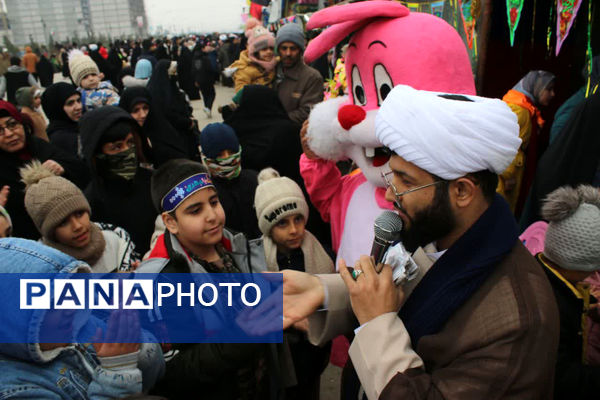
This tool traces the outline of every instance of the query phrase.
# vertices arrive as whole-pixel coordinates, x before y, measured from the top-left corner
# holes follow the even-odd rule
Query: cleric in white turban
[[[399,286],[394,285],[392,267],[384,264],[377,273],[372,257],[366,255],[354,264],[352,274],[342,259],[339,264],[339,274],[311,276],[297,271],[283,271],[284,292],[284,328],[308,316],[309,338],[313,344],[322,344],[341,333],[356,332],[348,352],[360,382],[350,382],[349,387],[362,387],[367,398],[384,400],[412,398],[481,399],[488,398],[551,399],[559,333],[558,310],[548,279],[536,261],[519,240],[516,222],[506,202],[496,191],[498,176],[513,160],[521,143],[516,117],[504,103],[495,99],[420,91],[399,85],[389,93],[376,117],[376,137],[394,152],[388,164],[391,171],[385,174],[387,186],[386,199],[393,203],[403,224],[400,244],[406,248],[419,268],[414,280]],[[321,306],[327,311],[311,313]]]
[[[419,90],[403,85],[395,87],[388,95],[376,116],[376,136],[379,141],[405,160],[443,179],[452,180],[470,173],[485,170],[500,174],[511,164],[522,142],[519,136],[519,128],[516,116],[504,102],[498,99],[461,95],[451,95]]]

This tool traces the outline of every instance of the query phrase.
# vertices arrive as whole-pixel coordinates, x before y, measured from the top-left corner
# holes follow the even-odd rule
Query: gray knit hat
[[[291,42],[299,46],[302,52],[304,51],[305,47],[305,38],[304,33],[302,28],[299,24],[293,23],[289,23],[282,26],[277,33],[276,38],[276,49],[278,49],[281,44],[285,42]]]
[[[567,186],[559,188],[547,196],[542,207],[542,217],[548,220],[549,224],[546,234],[543,254],[564,269],[591,272],[600,269],[600,191],[596,188],[586,185],[580,185],[575,189]]]
[[[55,228],[66,218],[74,212],[83,210],[91,214],[91,207],[80,189],[67,179],[55,175],[37,160],[20,169],[22,180],[26,184],[25,201],[25,207],[36,227],[43,237],[53,240]]]
[[[302,191],[298,184],[289,178],[280,176],[278,172],[271,168],[266,168],[259,173],[258,178],[258,185],[256,190],[254,203],[258,220],[259,229],[265,236],[269,235],[272,228],[278,221],[288,216],[296,214],[302,214],[307,221],[309,212],[307,203],[305,199]]]

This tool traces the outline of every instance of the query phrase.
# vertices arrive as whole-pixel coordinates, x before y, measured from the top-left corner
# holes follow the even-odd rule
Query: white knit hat
[[[80,81],[86,76],[92,74],[99,74],[100,72],[98,67],[94,61],[88,56],[82,53],[75,50],[72,50],[69,54],[69,63],[68,63],[71,76],[76,86],[80,86]]]
[[[277,171],[271,168],[266,168],[259,173],[258,178],[259,185],[256,190],[254,203],[258,220],[259,228],[264,235],[268,236],[273,226],[280,220],[290,215],[301,214],[307,221],[309,212],[307,203],[299,185],[288,177],[281,177]]]
[[[542,217],[550,222],[546,234],[543,254],[548,258],[559,265],[563,269],[592,272],[600,269],[600,192],[598,188],[586,185],[580,185],[576,189],[569,187],[562,187],[554,191],[547,196],[542,207]]]

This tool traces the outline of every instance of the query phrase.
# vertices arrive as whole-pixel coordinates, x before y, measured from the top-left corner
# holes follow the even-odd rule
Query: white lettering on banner
[[[91,279],[87,280],[81,279],[20,279],[20,309],[27,309],[96,309],[153,309],[155,305],[154,300],[154,281],[150,279]],[[238,294],[238,289],[234,292],[233,288],[241,288],[239,300],[247,307],[254,307],[261,301],[261,289],[256,283],[248,283],[243,286],[238,282],[222,282],[217,285],[210,283],[205,283],[198,286],[192,282],[186,285],[181,283],[174,284],[161,282],[156,284],[157,307],[162,307],[165,299],[176,296],[178,307],[187,306],[192,307],[196,305],[195,298],[204,307],[214,306],[220,299],[218,287],[227,288],[227,307],[233,307],[234,299]],[[247,296],[248,289],[253,289],[254,293]],[[248,297],[255,300],[249,302]]]

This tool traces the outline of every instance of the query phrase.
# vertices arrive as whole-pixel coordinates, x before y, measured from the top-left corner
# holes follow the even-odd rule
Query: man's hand
[[[385,265],[379,274],[375,271],[375,267],[372,258],[368,256],[361,256],[360,260],[355,266],[355,271],[362,271],[355,281],[344,261],[340,259],[339,268],[340,274],[348,289],[350,296],[353,311],[359,322],[362,325],[379,316],[389,312],[397,312],[404,298],[404,293],[400,287],[397,288],[393,282],[392,275],[392,270],[389,265]]]
[[[316,276],[303,272],[291,270],[282,270],[283,278],[283,329],[287,328],[293,324],[302,320],[310,315],[323,305],[325,294],[321,281]]]
[[[45,168],[49,170],[55,174],[55,175],[60,176],[64,174],[64,169],[60,164],[53,160],[48,159],[41,165]]]
[[[138,316],[136,311],[130,310],[117,310],[112,313],[108,321],[106,331],[103,336],[101,329],[97,329],[95,341],[105,341],[105,343],[94,343],[93,345],[96,351],[98,357],[108,357],[122,355],[136,352],[140,347],[140,325]]]
[[[10,196],[10,186],[6,185],[2,187],[0,191],[0,206],[5,207],[8,200],[9,194]]]
[[[251,312],[240,314],[236,319],[237,324],[247,333],[251,335],[262,335],[282,329],[286,329],[298,322],[300,329],[303,325],[302,320],[309,316],[323,304],[324,298],[324,290],[319,278],[308,273],[291,270],[285,270],[280,272],[283,276],[282,285]],[[283,311],[280,305],[283,297]]]
[[[304,153],[308,159],[318,159],[319,157],[311,150],[309,145],[308,142],[307,134],[309,123],[307,119],[303,124],[300,132],[301,142],[302,147]]]

